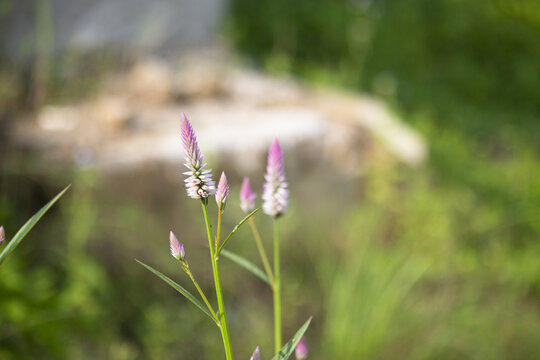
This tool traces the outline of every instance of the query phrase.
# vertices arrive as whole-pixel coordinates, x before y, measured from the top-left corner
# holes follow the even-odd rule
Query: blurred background
[[[215,178],[225,169],[233,190],[223,225],[231,229],[243,216],[237,199],[242,176],[249,176],[260,195],[267,148],[275,135],[283,144],[292,201],[290,211],[282,220],[282,272],[284,287],[284,337],[288,339],[311,314],[314,320],[307,334],[311,359],[534,359],[540,358],[540,2],[533,0],[271,0],[155,0],[0,0],[0,219],[8,238],[38,209],[69,183],[74,184],[68,194],[47,214],[0,270],[0,359],[223,359],[219,330],[180,295],[134,261],[136,257],[194,290],[168,251],[168,230],[173,230],[185,244],[188,260],[203,288],[213,298],[213,287],[200,206],[184,194],[179,129],[180,112],[184,111],[191,120]],[[235,357],[246,360],[258,344],[265,359],[273,355],[271,290],[249,273],[223,258],[221,268]],[[228,247],[260,264],[249,229],[244,228]],[[271,220],[261,213],[256,218],[269,250]]]

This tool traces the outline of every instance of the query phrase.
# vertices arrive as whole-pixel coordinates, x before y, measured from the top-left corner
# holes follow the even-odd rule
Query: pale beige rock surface
[[[225,154],[233,160],[241,157],[238,170],[247,171],[256,166],[274,137],[278,136],[284,147],[305,147],[311,160],[348,164],[339,168],[353,176],[369,165],[370,153],[382,151],[399,160],[411,165],[421,164],[426,156],[426,143],[420,135],[402,123],[381,101],[371,97],[337,91],[315,91],[291,79],[275,78],[258,72],[238,68],[230,63],[213,58],[198,58],[194,56],[180,62],[176,68],[154,59],[141,62],[124,76],[116,78],[97,96],[69,106],[46,106],[39,111],[35,119],[20,123],[17,130],[19,141],[38,149],[47,149],[43,156],[51,156],[58,160],[83,162],[111,171],[144,165],[150,162],[182,163],[182,151],[179,139],[180,112],[185,112],[196,130],[200,145],[206,155]]]

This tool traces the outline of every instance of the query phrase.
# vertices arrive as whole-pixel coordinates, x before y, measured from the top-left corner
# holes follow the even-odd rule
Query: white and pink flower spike
[[[297,346],[295,350],[295,355],[297,360],[304,360],[307,358],[308,352],[308,346],[306,340],[304,336],[303,335]]]
[[[255,200],[257,196],[252,190],[250,183],[249,177],[244,177],[241,188],[240,193],[240,204],[241,208],[245,213],[249,213],[255,209]]]
[[[267,167],[265,177],[265,183],[263,187],[263,193],[262,197],[263,201],[263,210],[266,214],[277,217],[286,213],[288,209],[289,201],[289,197],[288,184],[285,178],[283,162],[283,156],[281,148],[277,138],[276,137],[269,150]]]
[[[204,158],[199,148],[195,133],[189,121],[183,112],[182,114],[181,129],[181,137],[186,161],[185,165],[189,170],[188,172],[184,172],[184,175],[188,175],[188,177],[185,181],[186,188],[188,196],[194,199],[205,199],[209,196],[215,194],[215,184],[211,177],[211,169],[205,169],[206,165]]]
[[[170,245],[170,249],[172,256],[181,261],[183,261],[185,257],[185,252],[183,244],[180,243],[175,235],[171,230],[169,235]]]
[[[261,358],[259,347],[257,345],[257,347],[254,352],[251,358],[249,359],[252,360],[260,360]]]

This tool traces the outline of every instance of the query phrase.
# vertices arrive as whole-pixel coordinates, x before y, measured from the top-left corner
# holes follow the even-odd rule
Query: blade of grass
[[[0,266],[7,257],[18,245],[22,240],[35,225],[40,219],[51,207],[69,188],[72,185],[68,185],[67,187],[58,194],[27,221],[19,230],[0,254]]]
[[[167,283],[172,287],[183,295],[202,311],[208,316],[218,325],[217,319],[214,318],[209,310],[196,298],[188,291],[184,288],[165,275],[160,272],[136,259],[135,259],[138,263],[153,273]]]
[[[272,285],[267,275],[261,269],[251,262],[243,257],[227,250],[222,250],[222,254],[227,258],[248,270],[271,286]]]
[[[287,360],[292,353],[295,349],[301,338],[308,328],[312,318],[309,318],[304,324],[289,341],[288,343],[284,345],[281,349],[271,360]]]
[[[216,256],[219,256],[225,246],[230,239],[240,228],[247,220],[257,212],[261,209],[259,207],[251,212],[245,217],[235,226],[231,232],[223,242],[221,246],[219,248],[216,253]]]

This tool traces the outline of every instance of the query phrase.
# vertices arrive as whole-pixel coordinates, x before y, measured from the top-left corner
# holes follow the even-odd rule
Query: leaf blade
[[[235,226],[227,237],[223,242],[219,248],[217,252],[217,255],[219,255],[227,243],[230,239],[240,228],[243,224],[257,212],[261,209],[259,207],[251,212],[245,217]]]
[[[202,311],[213,320],[217,325],[217,319],[214,318],[206,306],[202,304],[199,300],[188,291],[180,285],[175,282],[171,279],[157,270],[151,267],[136,259],[135,259],[138,263],[157,276],[176,290],[189,300]]]
[[[52,206],[72,185],[69,185],[65,188],[37,212],[20,228],[14,237],[10,240],[8,244],[0,254],[0,265],[4,262],[7,257],[19,244],[22,240],[28,233],[37,223],[41,218]]]
[[[295,349],[304,333],[305,333],[311,322],[312,318],[310,317],[296,333],[289,341],[271,360],[287,360]]]
[[[249,271],[270,285],[272,285],[268,277],[261,269],[251,262],[243,257],[235,253],[231,252],[227,250],[223,250],[222,253],[224,256]]]

